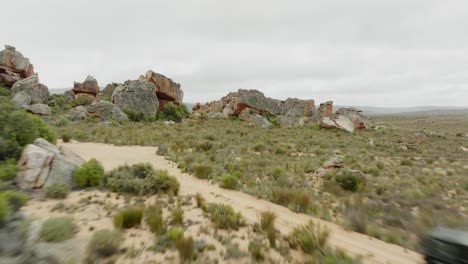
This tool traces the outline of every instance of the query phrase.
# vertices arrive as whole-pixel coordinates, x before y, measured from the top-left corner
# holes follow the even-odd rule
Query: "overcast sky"
[[[240,0],[227,1],[213,0],[173,1],[139,0],[70,0],[15,0],[1,2],[2,24],[0,28],[0,45],[11,44],[31,60],[42,82],[50,88],[70,88],[74,81],[83,81],[88,74],[94,76],[102,87],[112,81],[119,82],[136,78],[150,69],[170,77],[181,84],[185,94],[184,102],[203,102],[217,99],[229,92],[240,88],[261,90],[268,96],[280,99],[291,97],[315,99],[317,103],[332,99],[336,104],[385,106],[389,107],[427,105],[468,106],[468,1],[396,0],[339,1],[335,0],[316,1]]]

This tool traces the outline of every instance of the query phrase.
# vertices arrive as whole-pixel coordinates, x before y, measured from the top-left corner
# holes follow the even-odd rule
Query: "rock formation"
[[[18,81],[13,85],[11,89],[12,93],[12,97],[11,101],[15,106],[20,107],[28,111],[36,114],[45,115],[50,115],[50,110],[47,104],[49,97],[49,93],[48,88],[44,85],[39,83],[39,79],[37,75],[33,75],[29,77]]]
[[[321,103],[317,110],[320,117],[332,117],[333,113],[333,101],[326,101],[328,102]]]
[[[160,108],[164,107],[167,103],[172,102],[176,104],[181,105],[183,100],[183,92],[181,89],[179,84],[175,82],[171,79],[161,74],[155,72],[150,69],[145,75],[145,76],[140,78],[141,80],[145,80],[154,84]]]
[[[114,83],[107,84],[103,90],[101,92],[101,96],[110,98],[112,95],[115,89],[120,85],[122,85],[122,84],[112,82]]]
[[[12,46],[5,45],[5,49],[2,51],[0,51],[0,86],[12,87],[16,82],[34,75],[34,68],[29,59],[25,57]]]
[[[136,112],[140,112],[146,115],[153,115],[157,113],[159,107],[159,103],[158,98],[155,92],[155,87],[153,83],[145,81],[142,82],[138,80],[134,81],[127,81],[122,85],[117,86],[113,92],[111,99],[111,101],[121,109],[128,109]]]
[[[74,86],[72,90],[75,95],[75,98],[79,96],[85,95],[88,96],[95,98],[99,92],[99,86],[97,80],[93,77],[89,75],[88,75],[84,82],[82,83],[78,82],[74,82]]]
[[[247,108],[261,115],[267,115],[278,116],[280,115],[296,117],[309,117],[313,116],[315,109],[314,100],[304,100],[292,98],[288,98],[286,101],[282,101],[266,97],[265,97],[263,93],[257,90],[248,90],[240,89],[236,92],[230,93],[218,101],[214,101],[203,105],[196,104],[193,109],[195,111],[216,112],[220,112],[230,116],[238,116]]]
[[[18,162],[19,171],[17,175],[17,184],[20,189],[28,190],[46,187],[50,186],[55,183],[65,183],[71,186],[73,185],[72,174],[77,167],[84,163],[84,160],[72,152],[63,147],[58,147],[41,138],[37,138],[34,143],[26,146]]]
[[[367,127],[365,121],[368,119],[361,113],[363,112],[353,108],[341,108],[336,111],[333,115],[329,117],[325,116],[322,117],[319,122],[323,128],[336,128],[345,130],[352,133],[356,129],[364,129]]]
[[[103,120],[127,121],[129,119],[128,118],[125,113],[122,112],[120,108],[110,102],[106,101],[101,101],[99,102],[86,107],[86,109],[90,115],[99,117]]]

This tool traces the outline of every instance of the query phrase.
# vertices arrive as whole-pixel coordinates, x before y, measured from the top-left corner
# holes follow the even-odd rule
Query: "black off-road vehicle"
[[[468,264],[468,232],[460,230],[442,228],[438,228],[430,233],[427,238],[423,243],[423,253],[428,264]]]

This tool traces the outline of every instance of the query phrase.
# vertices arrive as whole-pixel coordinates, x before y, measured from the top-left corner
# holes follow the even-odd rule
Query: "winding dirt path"
[[[354,232],[350,232],[335,224],[311,217],[307,215],[295,213],[286,208],[241,192],[223,189],[204,180],[200,180],[179,170],[175,163],[168,161],[163,157],[155,154],[156,147],[134,146],[118,146],[95,143],[83,143],[74,142],[61,144],[87,160],[95,158],[101,162],[107,171],[125,163],[130,164],[145,162],[152,164],[154,168],[167,170],[172,175],[177,177],[181,185],[180,194],[187,195],[201,193],[207,201],[228,204],[243,214],[248,222],[258,222],[262,211],[270,210],[277,214],[277,227],[282,234],[287,234],[295,227],[306,223],[311,220],[317,221],[331,230],[329,241],[330,245],[340,248],[349,254],[363,257],[366,263],[390,263],[401,264],[424,263],[422,256],[417,253],[392,244],[389,244],[371,237]]]

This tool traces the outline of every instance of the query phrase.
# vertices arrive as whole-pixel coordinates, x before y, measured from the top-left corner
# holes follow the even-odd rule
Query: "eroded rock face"
[[[42,115],[50,115],[51,113],[50,109],[47,104],[49,99],[49,93],[48,88],[44,85],[39,83],[39,79],[37,75],[32,75],[32,76],[16,82],[11,89],[12,93],[12,97],[11,101],[14,106],[20,107],[32,113]]]
[[[102,95],[106,96],[111,97],[115,89],[120,85],[122,85],[123,84],[115,83],[109,83],[111,84],[107,84],[104,89],[103,89],[101,93],[102,93]]]
[[[196,111],[200,110],[208,113],[213,112],[220,112],[227,116],[239,116],[246,108],[250,109],[250,111],[260,115],[269,115],[278,116],[283,115],[289,117],[312,117],[316,111],[315,108],[314,100],[304,100],[292,98],[282,101],[266,97],[263,93],[257,90],[248,90],[240,89],[236,92],[230,93],[220,100],[207,103],[203,105],[198,104],[194,106],[193,110]]]
[[[5,45],[5,49],[0,52],[0,85],[8,87],[12,87],[14,83],[28,77],[34,75],[34,68],[29,59],[25,57],[12,46]]]
[[[363,112],[354,108],[339,108],[335,113],[335,115],[345,116],[353,122],[355,128],[358,129],[364,129],[367,127],[366,122],[367,120],[368,122],[368,118],[361,113]]]
[[[37,138],[34,143],[26,146],[18,163],[19,171],[17,175],[17,184],[19,188],[25,190],[36,189],[50,186],[56,183],[65,183],[71,186],[73,185],[72,174],[75,169],[84,163],[84,160],[72,152],[62,147],[58,147],[41,138]]]
[[[318,113],[320,118],[325,117],[332,117],[333,113],[333,101],[326,101],[328,102],[321,103],[317,110]]]
[[[339,108],[333,116],[329,117],[322,117],[319,122],[323,128],[335,128],[344,130],[352,133],[356,129],[365,129],[367,126],[365,122],[368,119],[361,113],[363,112],[353,108]]]
[[[149,82],[142,82],[137,80],[135,81],[126,81],[124,85],[119,85],[114,91],[111,98],[112,102],[116,105],[121,109],[128,109],[133,111],[140,112],[146,115],[153,115],[157,113],[159,107],[159,103],[158,98],[155,91],[155,87],[153,83]]]
[[[101,101],[99,102],[86,107],[86,109],[89,113],[91,115],[96,116],[100,118],[105,121],[111,120],[120,121],[128,121],[128,117],[120,110],[120,108],[110,102],[106,101]]]
[[[84,94],[92,96],[95,98],[99,92],[99,86],[97,80],[93,77],[89,75],[88,75],[84,82],[83,83],[77,82],[74,83],[74,86],[72,90],[73,91],[75,95]]]
[[[183,92],[180,87],[180,84],[176,83],[171,79],[161,74],[155,72],[151,70],[149,70],[144,77],[140,78],[142,80],[153,83],[154,85],[158,100],[159,100],[159,107],[164,107],[167,103],[172,102],[181,105],[183,100]]]

